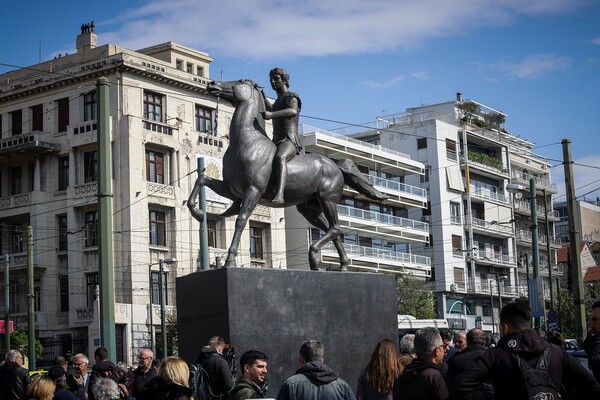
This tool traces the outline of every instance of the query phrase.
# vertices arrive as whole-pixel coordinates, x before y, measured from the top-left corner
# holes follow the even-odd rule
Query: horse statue
[[[345,184],[372,199],[382,200],[387,197],[375,189],[351,160],[334,161],[327,157],[316,154],[299,154],[288,162],[288,177],[284,191],[285,204],[274,204],[275,187],[271,178],[276,146],[265,132],[265,121],[261,114],[265,109],[265,98],[260,86],[249,80],[212,82],[207,85],[208,92],[228,100],[235,108],[229,129],[229,145],[223,157],[223,181],[206,176],[201,170],[186,204],[195,219],[202,223],[204,217],[203,212],[196,207],[201,186],[207,186],[218,194],[234,202],[221,216],[237,215],[235,230],[224,266],[235,267],[240,238],[250,216],[257,204],[273,207],[283,207],[294,206],[309,223],[325,232],[324,236],[312,244],[309,249],[309,265],[311,270],[318,270],[318,252],[328,242],[332,240],[340,258],[340,270],[347,270],[349,260],[340,238],[341,233],[337,209]]]

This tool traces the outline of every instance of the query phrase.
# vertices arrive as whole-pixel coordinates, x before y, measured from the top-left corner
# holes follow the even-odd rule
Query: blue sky
[[[134,50],[154,44],[171,41],[208,52],[213,58],[211,78],[227,80],[249,78],[266,86],[268,94],[274,95],[268,84],[268,70],[277,65],[291,73],[291,89],[299,93],[303,102],[302,123],[329,129],[348,124],[365,124],[384,114],[403,111],[408,107],[453,100],[457,91],[463,92],[463,99],[472,99],[508,114],[506,126],[509,131],[535,143],[536,152],[553,160],[553,180],[564,194],[561,139],[570,138],[575,167],[577,195],[600,196],[600,117],[600,0],[368,0],[264,0],[76,1],[67,0],[59,2],[34,1],[3,4],[4,21],[0,26],[0,73],[15,69],[6,65],[29,66],[60,54],[73,53],[82,22],[95,21],[100,44],[111,43]]]

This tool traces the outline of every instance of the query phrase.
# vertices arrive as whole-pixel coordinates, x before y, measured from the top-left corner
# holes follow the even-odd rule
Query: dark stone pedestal
[[[395,283],[394,277],[380,274],[237,268],[229,268],[194,273],[177,279],[178,352],[185,361],[193,362],[210,337],[217,335],[223,337],[236,351],[238,364],[242,352],[253,349],[261,351],[269,356],[268,373],[269,389],[267,397],[276,397],[283,380],[295,373],[299,365],[298,352],[303,340],[316,339],[325,344],[325,363],[337,372],[355,391],[358,374],[366,365],[377,342],[386,337],[398,343]]]

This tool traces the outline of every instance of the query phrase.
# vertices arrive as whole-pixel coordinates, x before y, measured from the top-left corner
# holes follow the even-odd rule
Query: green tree
[[[576,338],[575,321],[575,313],[573,292],[566,289],[560,289],[560,301],[556,304],[559,318],[560,320],[561,332],[564,338]],[[586,321],[589,320],[591,313],[591,305],[593,301],[593,289],[589,288],[584,288],[584,298]],[[550,304],[546,304],[547,309]]]
[[[472,122],[473,117],[479,113],[480,113],[480,106],[477,104],[471,101],[467,101],[467,102],[460,103],[457,107],[463,114],[464,115],[463,120],[464,120],[469,123]]]
[[[435,304],[435,300],[427,282],[422,280],[411,278],[405,278],[397,283],[397,294],[398,314],[407,315],[411,315],[419,319],[431,319],[436,317]]]
[[[18,349],[22,351],[26,357],[29,355],[28,338],[27,332],[23,329],[19,329],[10,334],[10,345],[12,349]],[[41,343],[38,339],[34,339],[36,360],[40,360],[43,354],[43,347]],[[0,339],[3,344],[4,342],[4,334],[0,334]]]
[[[486,122],[488,123],[499,131],[500,130],[500,126],[505,123],[506,119],[504,115],[497,113],[493,112],[495,113],[487,114],[485,117]]]

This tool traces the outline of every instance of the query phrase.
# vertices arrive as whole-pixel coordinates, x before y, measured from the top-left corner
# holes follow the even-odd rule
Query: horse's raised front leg
[[[250,216],[257,204],[262,194],[256,187],[249,187],[245,192],[243,200],[241,204],[239,213],[235,223],[235,231],[228,252],[224,267],[236,267],[236,262],[235,257],[236,257],[241,236],[244,229]]]

